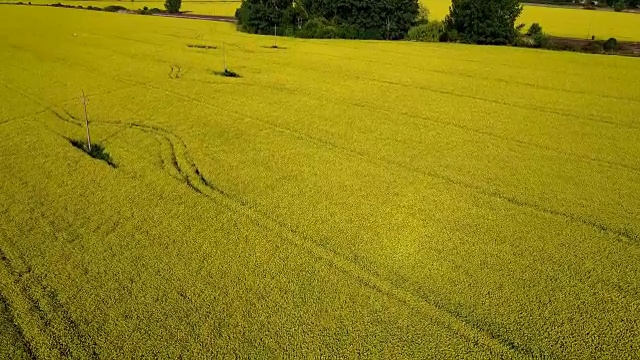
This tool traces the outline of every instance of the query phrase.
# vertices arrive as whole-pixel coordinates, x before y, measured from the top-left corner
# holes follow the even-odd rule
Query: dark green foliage
[[[410,27],[414,25],[419,18],[419,8],[417,0],[304,0],[300,2],[294,2],[290,0],[243,0],[241,7],[236,12],[236,17],[241,28],[246,32],[265,34],[273,34],[275,25],[282,30],[278,33],[292,34],[296,36],[314,38],[353,38],[376,39],[403,39]],[[426,21],[426,11],[423,15]]]
[[[591,41],[582,47],[582,51],[593,53],[602,53],[604,50],[604,41]]]
[[[542,27],[537,23],[533,23],[528,30],[526,34],[528,36],[535,36],[542,33]]]
[[[549,41],[547,35],[543,31],[542,27],[537,23],[533,23],[528,30],[525,35],[519,34],[514,43],[515,46],[525,47],[542,48],[549,48]],[[524,26],[518,26],[517,30],[521,30]]]
[[[429,13],[429,12],[428,8],[421,4],[419,4],[418,14],[416,18],[415,25],[423,25],[428,23]]]
[[[219,76],[236,78],[240,78],[241,76],[237,73],[231,70],[226,69],[223,71],[215,71],[214,73]]]
[[[236,12],[236,17],[240,26],[243,30],[251,33],[268,34],[274,34],[275,27],[286,25],[283,21],[285,11],[293,6],[293,0],[243,0],[241,6]],[[290,14],[291,10],[287,13]]]
[[[291,35],[303,38],[341,38],[354,39],[359,37],[356,29],[344,26],[338,26],[321,17],[315,17],[310,19],[299,29],[289,32]]]
[[[332,38],[355,39],[359,38],[380,39],[380,33],[362,33],[355,27],[347,25],[336,25],[321,17],[311,18],[300,30],[295,33],[296,36],[304,38]]]
[[[179,13],[181,6],[181,4],[182,0],[165,0],[165,7],[168,13]]]
[[[112,12],[116,12],[124,10],[127,10],[127,8],[117,5],[110,5],[103,8],[103,11]]]
[[[480,44],[496,44],[503,45],[513,43],[516,39],[517,35],[517,31],[515,27],[515,22],[523,10],[519,0],[488,0],[484,1],[474,0],[453,0],[450,11],[445,20],[447,30],[456,30],[461,36],[463,41]]]
[[[625,5],[624,1],[617,1],[613,6],[614,11],[619,12],[623,11],[625,9]]]
[[[441,42],[458,42],[462,39],[461,38],[460,34],[454,29],[447,29],[445,25],[445,29],[444,32],[440,35],[439,40]]]
[[[101,145],[97,143],[91,143],[91,150],[89,150],[86,142],[82,140],[73,139],[69,139],[69,142],[75,147],[81,150],[86,153],[90,156],[95,159],[101,160],[105,162],[112,167],[116,168],[117,166],[113,161],[109,153],[106,152],[105,148]]]
[[[603,49],[606,51],[612,51],[616,50],[618,46],[618,42],[616,38],[609,38],[603,45]]]
[[[407,35],[407,39],[412,41],[431,42],[438,42],[445,31],[443,23],[438,21],[433,21],[426,24],[418,25],[413,27],[409,30]]]

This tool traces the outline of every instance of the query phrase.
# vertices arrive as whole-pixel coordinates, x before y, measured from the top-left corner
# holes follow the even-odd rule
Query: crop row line
[[[60,301],[56,292],[44,282],[41,276],[34,273],[28,263],[21,258],[10,258],[4,248],[10,245],[5,242],[0,247],[0,264],[9,280],[3,285],[9,287],[8,294],[3,294],[14,315],[14,325],[24,337],[29,352],[32,358],[47,357],[54,351],[56,357],[64,358],[73,357],[89,359],[98,359],[96,345],[88,335],[82,332],[68,311]],[[30,324],[33,326],[26,331],[21,324]],[[34,344],[48,345],[45,348],[40,348]],[[18,312],[18,307],[24,311]]]
[[[640,103],[640,100],[630,97],[599,94],[590,93],[585,91],[562,88],[558,88],[544,85],[521,81],[513,77],[508,79],[497,78],[486,76],[479,74],[471,74],[435,69],[427,67],[419,67],[413,66],[403,63],[402,67],[415,70],[421,72],[439,74],[474,79],[480,79],[493,82],[497,82],[503,84],[514,84],[538,90],[543,90],[580,95],[585,95],[610,100],[619,100]],[[311,55],[331,57],[336,58],[378,64],[382,64],[394,67],[398,65],[397,61],[392,62],[386,61],[365,59],[361,57],[352,57],[328,54],[317,52],[306,51],[302,53]],[[460,61],[484,64],[482,61],[473,60],[449,59],[452,61]],[[514,69],[514,63],[502,64],[490,63],[493,65],[504,65]],[[525,67],[519,67],[524,70],[529,70]],[[397,56],[397,52],[389,52]],[[424,61],[424,57],[420,57],[420,61]],[[544,70],[548,72],[549,68]],[[410,55],[406,53],[402,55]],[[376,51],[383,51],[378,49]]]
[[[183,140],[175,134],[161,127],[120,121],[98,121],[102,123],[117,125],[126,125],[130,128],[136,128],[144,132],[152,134],[168,144],[170,162],[173,169],[178,173],[178,177],[170,176],[183,183],[195,193],[206,197],[231,211],[236,212],[240,210],[257,226],[271,230],[274,226],[286,232],[290,242],[294,240],[294,245],[304,248],[316,257],[323,259],[340,271],[350,276],[360,283],[386,296],[390,296],[404,304],[425,311],[436,320],[441,322],[459,334],[494,351],[508,351],[522,352],[524,348],[517,348],[507,339],[503,339],[490,332],[463,321],[442,308],[437,307],[390,282],[385,282],[369,272],[360,265],[346,258],[339,253],[323,245],[293,226],[265,213],[249,203],[246,199],[226,192],[216,186],[209,180],[204,175],[193,161]],[[78,119],[73,118],[69,121],[80,123]],[[266,222],[272,224],[271,228],[265,226]],[[224,199],[223,203],[216,199]]]
[[[471,190],[486,196],[504,201],[512,205],[525,208],[550,215],[558,216],[577,223],[590,226],[597,230],[613,234],[630,241],[636,242],[640,242],[640,237],[629,229],[616,229],[611,227],[600,221],[584,218],[575,214],[555,209],[523,200],[511,195],[507,195],[495,190],[491,190],[441,173],[419,170],[402,163],[386,159],[371,156],[363,152],[344,146],[338,145],[330,141],[323,139],[280,125],[253,117],[236,111],[225,109],[225,111],[278,130],[283,131],[299,139],[311,141],[326,147],[343,151],[357,156],[370,162],[376,162],[387,167],[392,167],[401,168],[414,173],[441,180],[454,185]],[[152,85],[147,85],[147,87],[162,91],[178,96],[207,107],[218,108],[208,103],[184,94]]]

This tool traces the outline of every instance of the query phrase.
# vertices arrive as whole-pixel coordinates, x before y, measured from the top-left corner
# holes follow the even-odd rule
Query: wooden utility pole
[[[224,71],[226,72],[227,70],[226,57],[225,44],[223,41],[222,45],[223,55],[223,61]]]
[[[90,153],[91,149],[91,142],[89,126],[89,122],[87,110],[86,101],[86,97],[83,89],[82,91],[82,97],[84,109],[85,119],[86,134],[87,138],[87,144],[88,150]]]
[[[276,0],[273,1],[274,5],[274,13],[276,21],[275,20],[274,27],[274,48],[277,48],[277,31],[278,15],[278,11],[277,4]]]
[[[386,20],[387,29],[386,40],[389,40],[390,38],[390,21],[388,16]]]

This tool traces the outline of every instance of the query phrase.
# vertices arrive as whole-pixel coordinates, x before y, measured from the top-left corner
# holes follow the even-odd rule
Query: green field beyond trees
[[[6,5],[0,7],[0,317],[0,358],[353,358],[639,358],[640,349],[640,59],[516,48],[408,42],[278,39],[278,49],[271,48],[275,38],[237,32],[233,24],[51,8]],[[85,137],[81,90],[85,91],[93,141],[105,147],[117,167],[93,158],[69,143]],[[223,70],[223,42],[227,66],[242,77],[230,79],[213,74]]]

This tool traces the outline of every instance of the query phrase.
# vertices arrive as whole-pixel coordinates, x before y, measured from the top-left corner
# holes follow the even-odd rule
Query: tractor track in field
[[[361,79],[388,85],[403,87],[408,87],[444,95],[492,103],[498,105],[520,109],[524,109],[546,114],[563,116],[569,118],[573,118],[579,121],[585,121],[633,130],[640,130],[640,127],[632,125],[619,123],[619,122],[604,120],[593,116],[583,115],[579,115],[557,109],[543,108],[522,104],[516,104],[506,101],[487,98],[479,96],[458,93],[454,91],[435,89],[427,86],[412,84],[408,84],[395,81],[356,76]]]
[[[174,133],[161,127],[149,125],[133,122],[119,121],[99,120],[98,123],[105,124],[125,126],[121,131],[125,131],[129,129],[136,129],[145,133],[153,135],[161,149],[163,140],[167,145],[169,150],[167,155],[168,161],[161,154],[161,167],[173,178],[182,182],[197,193],[203,192],[200,186],[203,186],[221,195],[228,196],[225,192],[216,186],[209,180],[204,175],[193,160],[187,150],[187,146],[183,139]],[[82,126],[82,121],[67,111],[64,111],[68,118],[55,113],[57,117],[64,121],[71,123],[78,126]],[[176,172],[178,176],[174,176],[171,172],[164,168],[166,164],[170,164],[171,168]]]
[[[0,246],[0,265],[8,272],[10,279],[10,285],[17,294],[6,302],[9,307],[20,301],[25,303],[29,312],[37,322],[37,332],[45,337],[52,347],[46,350],[53,350],[62,358],[98,359],[97,346],[91,337],[82,331],[58,297],[57,293],[44,282],[41,276],[34,273],[29,265],[22,259],[10,259],[4,249]],[[13,321],[17,332],[24,335],[24,340],[29,353],[32,358],[40,358],[17,321]],[[4,293],[0,296],[5,297]]]
[[[369,271],[366,266],[350,259],[346,256],[324,245],[294,226],[274,217],[252,205],[243,198],[226,192],[217,187],[205,177],[191,158],[185,144],[179,136],[161,127],[119,121],[98,121],[102,123],[117,125],[125,125],[155,136],[157,140],[167,142],[169,149],[168,154],[160,156],[169,158],[168,162],[179,175],[175,177],[170,172],[164,171],[196,193],[233,212],[241,211],[257,227],[269,230],[280,229],[291,244],[302,248],[316,258],[324,261],[360,284],[381,294],[390,297],[411,308],[429,314],[430,318],[476,344],[485,348],[492,352],[516,352],[522,354],[534,354],[532,351],[487,329],[466,321],[461,317],[420,297],[392,282],[383,280],[377,275]],[[69,121],[80,125],[79,119],[72,117]]]
[[[403,163],[382,158],[373,157],[366,153],[322,139],[287,128],[271,124],[280,130],[290,133],[298,139],[311,141],[324,146],[330,148],[353,154],[371,163],[376,163],[384,166],[388,168],[399,168],[428,177],[440,180],[453,185],[470,190],[488,197],[501,200],[515,206],[528,209],[548,215],[560,217],[570,221],[591,227],[601,232],[615,235],[619,237],[640,245],[640,236],[631,230],[626,228],[618,229],[611,227],[600,221],[586,218],[566,211],[558,210],[518,198],[518,197],[502,193],[496,190],[490,189],[459,179],[457,179],[447,174],[417,169]]]
[[[512,195],[504,194],[498,191],[458,179],[443,173],[416,169],[403,163],[373,156],[366,153],[349,147],[336,144],[328,140],[319,138],[281,125],[258,119],[252,116],[234,111],[225,109],[227,112],[288,134],[303,141],[310,141],[325,147],[349,153],[372,163],[376,163],[389,168],[400,168],[416,174],[440,180],[459,187],[464,188],[491,198],[497,199],[518,207],[524,208],[545,214],[563,218],[572,222],[592,227],[600,232],[612,234],[636,244],[640,244],[640,236],[630,229],[625,228],[617,229],[595,219],[589,219],[566,211],[558,210],[549,207],[524,200]],[[149,85],[147,87],[178,96],[206,107],[215,108],[213,105],[184,94]]]
[[[501,344],[498,348],[505,346],[508,350],[526,354],[533,354],[532,351],[507,339],[500,337],[484,328],[479,328],[474,324],[464,321],[462,317],[458,316],[443,308],[438,307],[391,282],[386,282],[366,269],[363,265],[348,259],[342,254],[322,244],[296,227],[273,216],[257,208],[241,197],[227,193],[212,185],[210,181],[206,179],[192,161],[188,161],[199,180],[197,184],[192,181],[189,174],[178,163],[175,149],[176,147],[172,144],[171,149],[172,162],[175,168],[182,176],[183,182],[196,193],[209,199],[235,213],[242,211],[251,221],[255,226],[268,230],[274,230],[268,224],[288,234],[289,240],[295,246],[304,248],[309,254],[318,259],[325,261],[331,266],[360,284],[385,296],[390,297],[411,308],[418,310],[426,305],[438,313],[432,319],[479,345],[492,350],[496,350],[497,343]],[[454,325],[452,326],[448,321],[454,321],[471,330],[471,334],[462,331]],[[182,156],[191,158],[185,147]],[[219,195],[228,203],[222,203],[217,199]],[[169,137],[163,137],[168,143],[173,143]],[[440,318],[445,314],[450,318],[444,320]],[[154,129],[163,132],[167,131]]]
[[[462,94],[454,91],[438,89],[422,85],[414,84],[409,84],[396,81],[372,78],[363,76],[356,74],[350,74],[354,78],[389,85],[414,88],[420,90],[461,98],[487,102],[512,108],[530,110],[546,114],[557,115],[576,119],[580,121],[587,121],[636,130],[640,130],[640,127],[628,124],[624,124],[614,121],[602,120],[602,118],[584,114],[579,115],[559,109],[549,108],[544,108],[523,104],[517,104],[506,101],[493,99],[485,97],[472,95]],[[369,63],[378,63],[377,61],[313,52],[300,52],[305,54],[318,55],[339,59],[357,61]],[[429,72],[451,76],[459,76],[467,78],[473,76],[430,69],[416,68],[423,72]],[[638,103],[640,100],[623,97],[596,95],[592,95],[606,99],[611,99],[634,102]],[[496,79],[480,77],[485,80],[505,83],[508,81]],[[535,85],[519,82],[515,82],[520,85],[535,88]],[[552,91],[566,91],[559,89],[542,87],[543,90]],[[385,63],[390,66],[395,66],[396,64]],[[583,92],[574,92],[577,94],[583,94]],[[573,93],[571,90],[566,92]]]
[[[447,122],[439,122],[444,125],[449,125],[463,130],[485,135],[521,144],[552,151],[561,155],[569,156],[575,158],[605,164],[640,173],[639,168],[616,162],[604,160],[588,156],[567,153],[555,148],[516,139],[509,138],[463,126],[458,124]],[[129,88],[134,88],[142,86],[150,87],[162,91],[167,91],[153,86],[152,83],[146,83],[126,78],[116,77],[120,81],[130,84]],[[347,57],[330,55],[318,53],[309,53],[311,54],[322,55],[332,57],[364,61],[368,60]],[[33,54],[31,50],[27,48],[13,45],[14,49]],[[409,114],[402,115],[421,119],[438,123],[437,121]],[[504,106],[518,108],[519,105],[503,102],[497,103]],[[461,97],[466,97],[466,95],[445,91],[444,94]],[[75,64],[81,67],[84,71],[93,72],[97,70],[95,69],[84,67],[79,64]],[[603,121],[604,124],[615,126],[620,126],[620,124],[615,122]],[[571,114],[561,113],[558,115],[572,116],[580,120],[582,117]],[[621,97],[606,97],[609,98],[623,100],[630,100],[629,98]],[[493,100],[480,97],[476,100],[493,102]],[[406,86],[403,84],[392,81],[392,84],[399,86]],[[545,110],[533,107],[529,110],[541,111]],[[237,47],[244,51],[245,49],[234,44],[228,45]],[[116,89],[110,92],[120,91],[122,89]],[[534,86],[531,84],[523,83],[523,85]],[[375,81],[378,79],[363,78]],[[427,91],[434,90],[422,87]],[[357,103],[352,105],[363,107]],[[554,87],[547,90],[557,90]],[[379,109],[373,109],[376,111],[383,111]],[[26,72],[29,69],[23,68]],[[62,64],[68,64],[60,61]],[[1,121],[0,125],[5,123]],[[583,92],[575,92],[579,94]]]
[[[403,68],[407,68],[424,73],[429,73],[473,79],[481,79],[486,81],[495,82],[502,84],[515,84],[532,89],[549,91],[580,95],[584,95],[599,98],[605,100],[618,100],[627,101],[640,104],[640,100],[630,97],[609,95],[589,93],[585,91],[563,88],[558,88],[541,84],[536,84],[515,79],[506,79],[496,78],[475,74],[474,75],[462,73],[407,65],[403,65]],[[382,62],[378,60],[371,60],[346,56],[337,55],[333,55],[325,53],[308,51],[300,52],[301,53],[316,56],[323,56],[345,60],[357,61],[375,64],[382,64],[393,67],[397,66],[397,63],[389,62]],[[456,59],[454,61],[459,61],[484,64],[482,61],[475,61]],[[375,51],[379,52],[397,54],[394,52],[390,52],[377,49]],[[507,64],[498,64],[514,67],[512,62]],[[522,67],[521,69],[527,70],[529,68]],[[404,56],[411,56],[405,53]]]
[[[24,348],[26,353],[26,356],[30,359],[36,359],[35,353],[31,344],[27,339],[22,328],[16,322],[14,310],[12,309],[10,304],[0,291],[0,302],[3,308],[6,309],[8,319],[6,319],[12,323],[10,325]],[[0,266],[7,266],[8,259],[0,247]]]
[[[567,152],[557,148],[529,141],[496,134],[491,132],[478,129],[451,121],[441,120],[429,117],[414,114],[404,111],[393,111],[373,106],[370,106],[352,101],[343,101],[343,103],[352,106],[375,112],[384,113],[391,115],[399,115],[421,121],[417,122],[411,122],[412,125],[421,126],[425,121],[431,123],[455,128],[464,132],[472,133],[496,139],[547,151],[568,158],[584,161],[592,162],[598,164],[625,170],[640,175],[640,167],[633,166],[622,163],[602,159],[590,156]],[[283,87],[272,87],[284,92],[295,93],[289,89]],[[312,98],[318,101],[318,98],[310,96],[307,94],[301,94],[297,93],[297,95]],[[219,85],[219,83],[197,80],[197,82]],[[419,144],[419,142],[409,140],[402,143]],[[390,138],[385,138],[385,140],[396,141],[399,139]],[[247,84],[241,84],[244,86],[250,86]]]
[[[124,125],[157,134],[170,144],[170,162],[188,186],[197,193],[215,200],[220,195],[233,204],[229,209],[237,211],[239,204],[248,216],[253,217],[256,224],[263,227],[265,222],[286,231],[298,246],[302,246],[316,256],[330,263],[339,270],[381,293],[395,298],[424,310],[424,306],[431,308],[441,315],[453,320],[455,325],[447,324],[457,332],[467,333],[466,337],[476,338],[474,342],[478,343],[478,336],[482,338],[480,342],[490,349],[501,349],[531,356],[534,352],[480,325],[468,322],[460,315],[438,306],[406,290],[394,283],[382,280],[357,262],[321,244],[317,240],[291,225],[267,214],[251,206],[247,207],[247,202],[215,188],[200,171],[196,164],[191,160],[184,141],[169,131],[158,127],[140,124],[114,121],[98,121],[96,122],[118,125]],[[385,165],[387,167],[404,168],[413,172],[423,173],[404,164],[373,157],[363,152],[272,123],[238,114],[262,124],[290,134],[301,140],[310,141],[332,149],[343,151],[362,158],[366,161]],[[554,215],[563,216],[569,220],[581,222],[603,231],[612,231],[604,225],[594,222],[581,221],[578,217],[537,206],[515,199],[509,198],[497,192],[491,192],[477,185],[469,184],[442,174],[425,172],[424,175],[435,178],[497,198],[522,207],[526,207]],[[210,104],[182,95],[189,99],[210,107]],[[179,157],[186,157],[187,166],[182,166]],[[68,121],[80,126],[80,121]],[[158,90],[168,90],[149,86]],[[182,150],[182,155],[177,155]],[[193,177],[197,182],[192,181]],[[439,320],[445,322],[449,320]]]
[[[353,102],[347,102],[349,105],[376,112],[386,113],[390,115],[400,115],[419,120],[455,128],[463,131],[477,134],[496,139],[522,145],[547,151],[569,158],[577,159],[626,170],[640,175],[640,168],[621,163],[601,159],[589,156],[566,152],[556,148],[529,141],[509,137],[500,135],[487,131],[480,130],[472,127],[459,124],[455,122],[440,120],[428,117],[416,115],[405,111],[395,112],[373,106],[369,106]],[[413,124],[419,125],[415,121]]]

